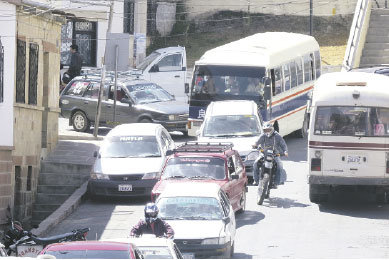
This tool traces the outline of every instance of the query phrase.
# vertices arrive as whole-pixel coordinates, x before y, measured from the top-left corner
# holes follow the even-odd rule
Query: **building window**
[[[0,102],[1,104],[4,100],[4,49],[0,40]]]
[[[26,190],[29,191],[31,191],[32,175],[32,166],[28,166],[27,182],[27,186]]]
[[[127,33],[133,35],[134,33],[134,0],[124,0],[124,15],[123,19],[124,27],[124,33]]]
[[[151,36],[156,36],[157,34],[156,20],[157,6],[157,1],[155,0],[148,0],[147,3],[147,34]]]
[[[39,50],[39,45],[34,43],[30,43],[29,50],[29,85],[28,100],[28,104],[36,105],[37,103],[37,91],[38,71]]]
[[[17,59],[16,64],[17,62],[16,77],[16,102],[19,103],[25,103],[25,80],[26,60],[26,42],[21,40],[17,40]]]

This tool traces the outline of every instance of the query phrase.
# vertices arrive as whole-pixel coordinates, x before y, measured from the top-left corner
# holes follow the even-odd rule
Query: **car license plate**
[[[132,185],[124,184],[126,185],[122,184],[124,185],[118,185],[118,191],[132,191]]]
[[[195,257],[194,253],[182,253],[183,258],[186,259],[194,259],[194,255]]]
[[[357,164],[361,163],[361,156],[348,155],[347,158],[347,163],[357,163]]]

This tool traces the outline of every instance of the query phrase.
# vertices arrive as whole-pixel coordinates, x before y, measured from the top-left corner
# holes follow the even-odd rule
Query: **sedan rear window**
[[[66,95],[77,96],[83,96],[84,93],[90,83],[91,82],[79,81],[74,81],[71,86],[67,89],[66,94]]]
[[[220,158],[194,157],[176,157],[178,158],[173,158],[168,161],[163,173],[162,179],[177,178],[181,178],[204,179],[211,179],[222,180],[226,178],[225,169],[225,161]]]
[[[173,257],[168,247],[156,246],[138,246],[138,248],[141,252],[145,260],[146,259],[173,259]]]
[[[152,136],[121,136],[119,137],[113,137],[109,138],[107,142],[102,145],[100,153],[102,158],[129,158],[160,157],[161,155],[158,143],[156,137]]]
[[[48,251],[44,254],[46,254],[54,256],[59,259],[130,259],[129,252],[126,250],[73,250],[65,250],[63,251]]]

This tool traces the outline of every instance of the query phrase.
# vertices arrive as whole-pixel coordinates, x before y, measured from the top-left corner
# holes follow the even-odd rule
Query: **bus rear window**
[[[324,135],[347,136],[389,136],[389,108],[365,107],[318,107],[316,113],[314,132],[315,135]]]

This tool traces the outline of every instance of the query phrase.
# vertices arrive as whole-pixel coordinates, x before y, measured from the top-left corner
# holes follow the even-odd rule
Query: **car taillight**
[[[188,129],[191,129],[191,121],[188,121],[187,126]]]
[[[321,171],[321,159],[319,158],[312,158],[311,161],[311,171]]]

